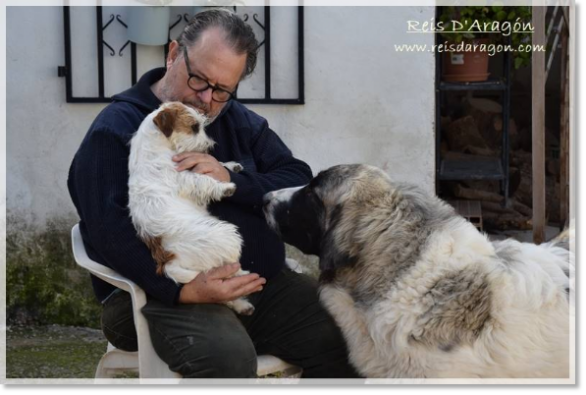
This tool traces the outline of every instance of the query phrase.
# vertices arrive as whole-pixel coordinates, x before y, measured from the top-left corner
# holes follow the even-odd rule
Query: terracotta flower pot
[[[489,57],[488,52],[473,48],[469,51],[459,52],[443,52],[443,67],[442,80],[449,82],[471,82],[486,81],[489,75],[488,68]],[[489,44],[489,39],[474,39],[463,42],[466,44]]]

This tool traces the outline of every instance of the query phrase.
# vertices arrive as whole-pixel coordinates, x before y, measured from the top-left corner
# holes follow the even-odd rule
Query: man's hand
[[[211,270],[206,273],[201,273],[193,280],[182,287],[179,298],[179,303],[224,303],[255,292],[261,291],[267,280],[254,273],[236,277],[229,277],[237,272],[240,268],[240,264],[229,264]]]
[[[176,168],[177,171],[190,170],[197,173],[207,175],[221,182],[230,182],[230,175],[227,169],[211,155],[201,153],[189,152],[184,152],[173,157],[173,161],[178,162]]]

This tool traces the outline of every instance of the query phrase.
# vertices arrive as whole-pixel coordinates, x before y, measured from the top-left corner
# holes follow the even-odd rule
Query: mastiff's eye
[[[319,200],[319,197],[314,189],[315,188],[307,188],[305,194],[307,197],[311,197],[316,199]]]

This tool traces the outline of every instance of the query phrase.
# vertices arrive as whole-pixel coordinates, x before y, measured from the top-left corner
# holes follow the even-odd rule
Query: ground
[[[86,328],[52,325],[32,327],[7,326],[6,375],[7,379],[22,379],[93,378],[99,361],[107,347],[107,341],[100,330]],[[126,372],[114,378],[138,378],[138,374],[131,372]],[[281,372],[277,372],[261,378],[276,378],[281,377]]]
[[[94,378],[98,362],[106,350],[107,342],[101,331],[96,329],[52,325],[36,327],[22,327],[8,326],[6,336],[6,378]]]

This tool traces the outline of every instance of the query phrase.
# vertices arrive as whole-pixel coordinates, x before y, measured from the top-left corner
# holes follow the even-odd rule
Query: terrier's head
[[[214,141],[207,136],[204,130],[204,126],[206,121],[206,117],[195,110],[179,102],[169,102],[161,105],[153,119],[154,123],[157,127],[168,139],[177,153],[189,151],[202,152],[206,152],[214,145]]]

